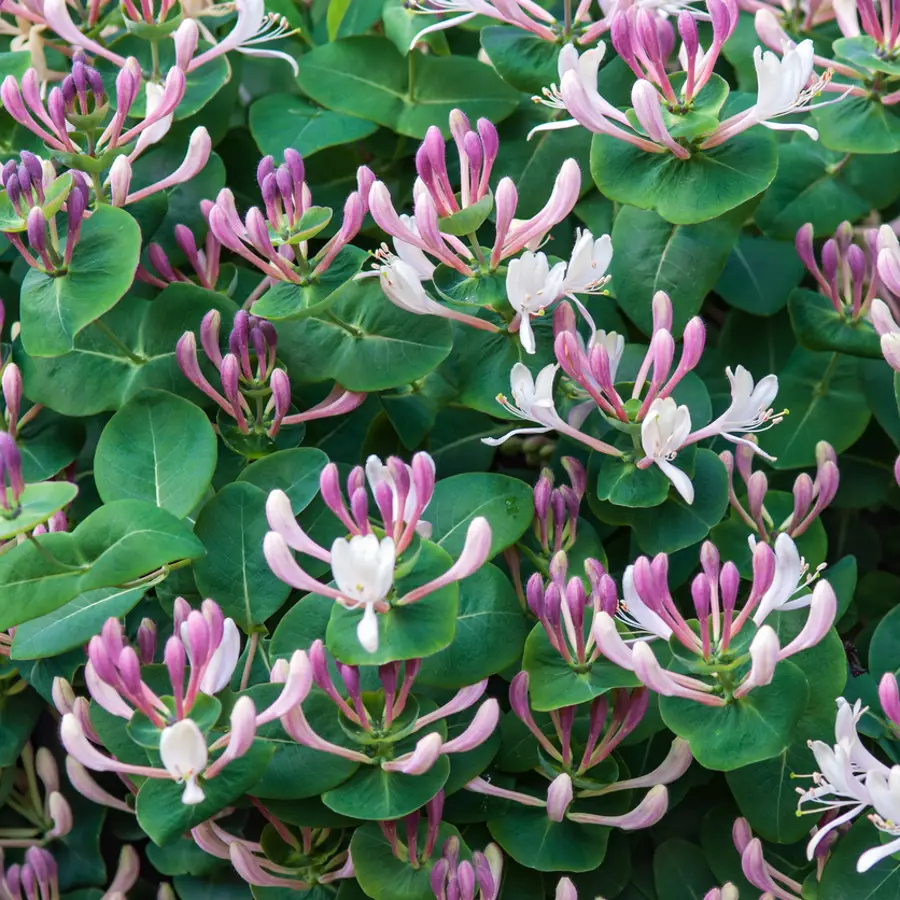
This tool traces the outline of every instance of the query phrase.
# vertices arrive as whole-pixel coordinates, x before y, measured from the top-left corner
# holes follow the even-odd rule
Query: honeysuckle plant
[[[900,645],[898,539],[900,315],[899,14],[896,3],[750,0],[442,0],[299,3],[197,0],[8,0],[0,9],[0,886],[2,900],[185,900],[295,895],[316,900],[571,900],[580,898],[883,900],[900,895]]]

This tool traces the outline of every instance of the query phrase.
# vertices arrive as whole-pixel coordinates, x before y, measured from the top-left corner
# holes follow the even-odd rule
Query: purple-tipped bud
[[[282,420],[290,409],[291,395],[291,388],[289,378],[286,372],[281,369],[275,369],[271,374],[269,382],[274,403],[274,416],[268,432],[270,437],[274,437],[279,431]]]
[[[761,471],[757,471],[751,475],[747,486],[748,494],[748,506],[751,517],[757,522],[761,522],[763,517],[763,506],[768,487],[767,476]]]
[[[241,404],[241,397],[239,387],[240,365],[235,355],[229,352],[223,359],[220,371],[223,392],[231,407],[233,415],[241,431],[246,434],[249,430]]]
[[[544,615],[544,589],[542,577],[540,573],[534,573],[528,580],[526,588],[526,597],[529,608],[538,619],[542,619]]]
[[[35,207],[29,211],[26,221],[26,229],[29,243],[35,252],[42,255],[46,252],[47,246],[47,241],[46,237],[47,227],[46,218],[41,208]]]
[[[457,884],[459,889],[460,900],[474,900],[476,885],[475,871],[470,862],[465,860],[459,863],[456,875]]]
[[[141,662],[146,665],[152,664],[155,656],[157,637],[157,628],[155,623],[150,618],[144,618],[140,625],[137,634],[138,645],[139,649]]]
[[[699,39],[695,16],[686,10],[682,10],[678,15],[677,24],[678,31],[683,41],[686,54],[689,60],[695,60],[699,47]]]
[[[726,612],[734,609],[740,584],[740,576],[736,565],[732,562],[728,561],[722,567],[720,578],[721,595],[723,608]]]
[[[221,321],[221,315],[218,310],[212,309],[202,319],[199,331],[201,345],[206,355],[218,370],[221,366],[223,358],[219,346],[219,337]]]
[[[17,365],[10,361],[3,371],[0,381],[5,404],[8,429],[11,435],[15,435],[20,412],[23,389],[23,385],[21,373]]]
[[[178,636],[174,635],[167,640],[164,651],[164,662],[168,671],[170,681],[177,696],[181,694],[183,689],[186,666],[186,655],[184,645]]]
[[[10,503],[5,486],[0,480],[0,501],[6,510],[17,507],[21,496],[24,491],[25,487],[22,471],[21,455],[12,437],[6,432],[0,432],[0,478],[5,473],[12,495],[12,502]]]
[[[207,661],[213,649],[211,646],[209,625],[200,611],[192,611],[188,616],[182,630],[182,635],[192,666],[201,666]]]
[[[549,509],[550,497],[552,490],[552,481],[544,472],[535,484],[534,493],[535,516],[540,520],[545,520]]]
[[[822,269],[824,276],[828,282],[832,282],[836,276],[839,259],[837,242],[833,239],[829,239],[823,246],[821,258],[822,260]]]
[[[818,267],[815,258],[813,241],[814,237],[814,228],[812,223],[807,223],[797,230],[795,241],[795,245],[796,251],[801,260],[810,272],[814,273],[818,273]]]
[[[681,372],[686,372],[694,369],[699,362],[703,354],[705,346],[706,329],[701,317],[693,317],[684,328],[682,357],[678,367]]]
[[[850,271],[851,277],[856,286],[860,286],[866,274],[867,264],[865,253],[857,244],[851,244],[846,251],[846,258]]]
[[[805,473],[801,473],[795,480],[793,487],[794,507],[793,505],[792,524],[799,524],[808,511],[812,502],[814,490],[814,485],[812,480],[809,475]]]
[[[295,186],[299,187],[305,181],[305,168],[301,154],[292,148],[287,148],[284,152],[284,162],[290,172]]]
[[[432,868],[430,879],[431,888],[437,900],[446,900],[447,896],[446,887],[450,867],[447,859],[439,859]]]
[[[600,610],[611,616],[615,615],[618,609],[619,601],[616,586],[614,580],[608,575],[604,574],[600,580],[598,593],[600,598]]]
[[[770,546],[762,542],[758,542],[753,552],[752,559],[752,570],[753,574],[752,595],[757,598],[762,596],[771,585],[774,577],[776,560],[774,552]]]
[[[581,462],[573,457],[567,456],[562,458],[561,463],[564,469],[567,473],[573,490],[580,501],[583,497],[586,491],[587,485],[587,471]]]
[[[568,560],[565,551],[558,551],[552,556],[549,566],[549,574],[552,581],[557,585],[564,586],[568,568]]]
[[[691,591],[695,609],[698,618],[701,622],[709,616],[711,605],[711,588],[709,580],[705,574],[698,574],[691,583]]]
[[[260,188],[262,190],[263,183],[267,176],[274,173],[275,167],[274,159],[270,154],[261,159],[257,167],[257,181]]]

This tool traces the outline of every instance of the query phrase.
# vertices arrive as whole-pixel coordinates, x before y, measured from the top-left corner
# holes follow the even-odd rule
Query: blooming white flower
[[[159,746],[160,757],[163,765],[176,782],[185,784],[181,802],[188,805],[200,804],[206,796],[196,780],[205,769],[208,761],[208,751],[205,737],[193,719],[184,719],[162,730]]]
[[[668,641],[672,634],[672,629],[661,617],[644,603],[637,590],[634,581],[634,565],[629,565],[625,570],[622,581],[623,600],[617,613],[616,617],[625,623],[636,635],[625,643],[637,640],[643,640],[657,638]]]
[[[171,128],[175,112],[161,118],[156,122],[145,129],[139,136],[134,149],[129,156],[131,160],[135,159],[148,147],[163,139]],[[163,102],[165,91],[164,85],[147,80],[145,87],[145,118],[151,118]]]
[[[641,425],[641,438],[643,450],[652,463],[656,464],[672,483],[678,492],[687,503],[692,504],[694,497],[693,486],[687,474],[671,463],[683,445],[691,429],[690,413],[688,407],[683,405],[679,406],[672,397],[653,401]]]
[[[894,840],[864,852],[857,861],[857,871],[865,872],[884,858],[900,851],[900,766],[894,765],[886,776],[882,771],[869,771],[866,777],[866,787],[876,814],[869,817],[879,830],[893,836]]]
[[[724,413],[708,425],[691,436],[691,442],[717,435],[733,443],[747,446],[766,459],[773,460],[772,456],[764,452],[756,442],[746,439],[743,435],[767,430],[782,421],[787,411],[774,413],[771,405],[778,392],[778,380],[775,374],[767,375],[755,384],[751,373],[740,364],[734,371],[727,367],[726,372],[731,388],[731,403]]]
[[[379,280],[383,291],[390,301],[406,311],[419,315],[434,314],[440,315],[442,311],[440,305],[427,294],[423,286],[419,272],[409,263],[398,257],[393,257],[378,267]]]
[[[610,235],[604,235],[595,240],[589,230],[576,229],[576,241],[566,271],[564,286],[564,291],[571,294],[599,292],[609,280],[605,275],[614,254]]]
[[[510,261],[506,279],[507,300],[520,317],[519,335],[523,349],[530,354],[535,353],[535,339],[531,324],[531,317],[543,315],[544,310],[562,296],[564,292],[563,286],[566,276],[566,262],[560,262],[551,267],[545,253],[526,251],[518,258]]]
[[[499,395],[497,399],[506,410],[519,418],[536,423],[541,427],[533,428],[518,428],[499,438],[484,438],[483,442],[492,446],[500,445],[513,435],[526,434],[541,434],[555,429],[558,424],[564,424],[556,410],[553,398],[553,387],[558,365],[549,365],[543,368],[535,379],[528,368],[523,363],[517,363],[512,367],[510,379],[513,404],[503,395]]]
[[[375,534],[354,535],[351,539],[337,538],[331,547],[331,562],[334,581],[341,595],[357,607],[364,606],[363,617],[357,629],[357,635],[363,647],[369,652],[374,652],[378,646],[378,627],[376,605],[384,601],[392,587],[396,557],[394,540],[388,536],[380,540]]]
[[[770,51],[763,51],[761,47],[755,47],[753,55],[758,85],[756,103],[752,109],[752,116],[760,124],[774,130],[802,130],[815,140],[819,137],[815,128],[799,124],[775,124],[769,120],[809,108],[811,99],[818,94],[828,79],[818,79],[808,86],[813,74],[815,53],[812,40],[805,40],[791,48],[785,47],[782,58]]]
[[[775,556],[775,571],[772,583],[761,599],[752,619],[756,625],[761,625],[770,613],[775,610],[787,610],[808,606],[811,598],[809,594],[796,600],[791,599],[800,587],[805,587],[806,583],[801,584],[805,568],[798,549],[792,538],[786,533],[780,533],[776,539],[774,548]]]
[[[396,256],[415,270],[421,281],[432,278],[436,266],[427,256],[423,250],[394,236],[393,243]],[[399,217],[401,221],[412,234],[419,235],[418,228],[414,217],[402,213]]]

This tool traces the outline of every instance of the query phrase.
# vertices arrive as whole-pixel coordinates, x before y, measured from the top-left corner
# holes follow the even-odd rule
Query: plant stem
[[[141,366],[147,362],[146,358],[135,353],[123,343],[114,332],[101,320],[97,319],[92,324],[98,328],[130,361]]]
[[[409,53],[408,58],[408,97],[410,102],[414,102],[415,98],[415,58],[416,52],[413,48]]]
[[[103,187],[99,174],[95,172],[90,172],[91,180],[95,195],[95,209],[101,205],[106,203],[105,193]]]
[[[255,654],[259,643],[259,632],[253,632],[249,640],[247,652],[247,657],[242,674],[240,685],[240,691],[245,690],[248,686]]]
[[[361,338],[364,333],[360,330],[350,325],[339,318],[329,311],[326,312],[326,316],[330,322],[344,330],[355,338]]]
[[[155,81],[159,80],[160,74],[159,46],[157,41],[154,40],[150,42],[151,46],[152,72],[151,78]]]

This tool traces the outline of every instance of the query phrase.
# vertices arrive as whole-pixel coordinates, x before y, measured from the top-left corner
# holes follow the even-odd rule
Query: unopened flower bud
[[[550,821],[562,822],[574,796],[572,779],[568,774],[562,773],[553,780],[549,787],[547,797],[547,814]]]

